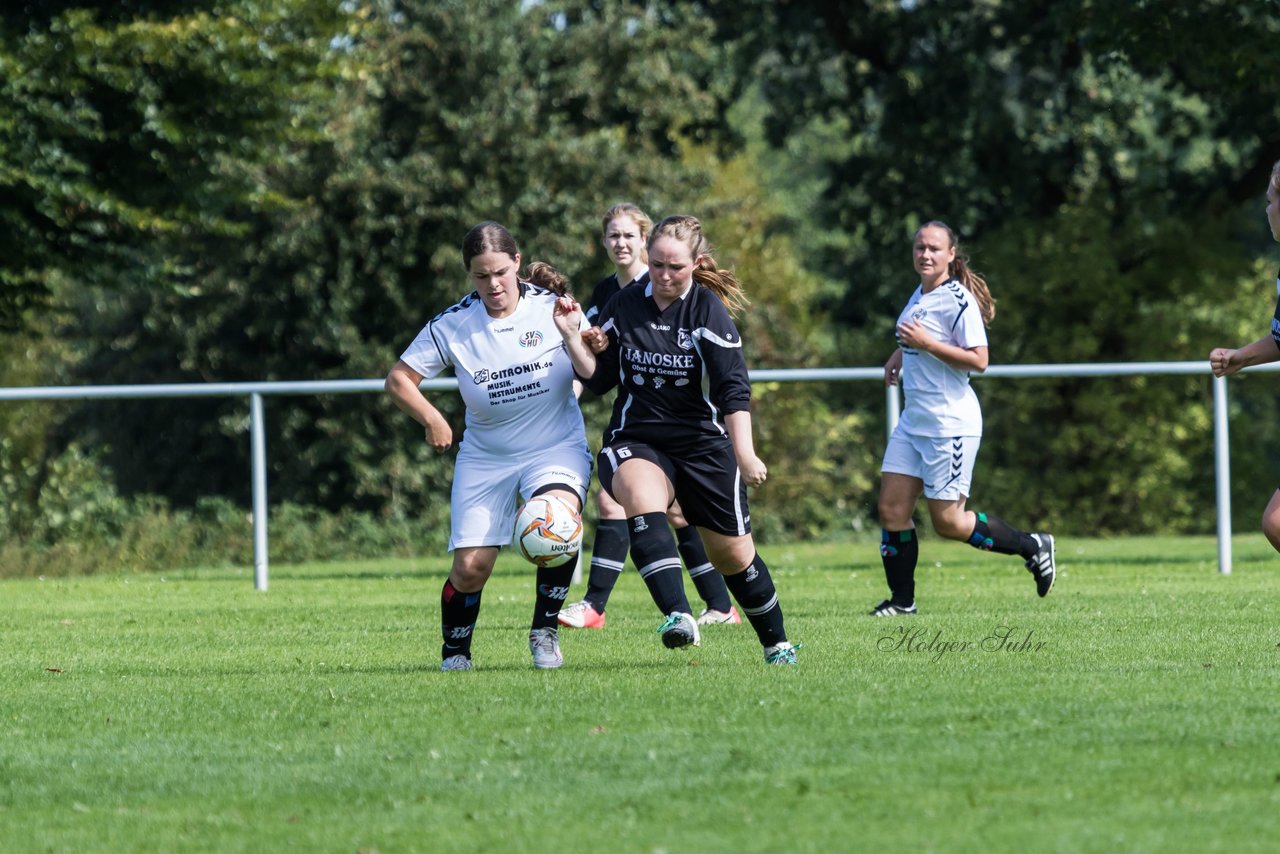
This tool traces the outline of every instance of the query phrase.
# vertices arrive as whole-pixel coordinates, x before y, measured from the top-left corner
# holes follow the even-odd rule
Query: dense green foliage
[[[0,382],[7,385],[380,377],[423,323],[465,290],[456,246],[471,223],[493,217],[512,228],[527,258],[552,261],[583,291],[606,270],[597,217],[610,203],[629,198],[657,215],[683,210],[702,216],[722,262],[737,269],[754,303],[742,321],[753,367],[877,365],[892,351],[892,321],[913,284],[908,245],[916,224],[937,217],[955,225],[1000,304],[991,333],[993,363],[1202,359],[1211,346],[1245,343],[1265,332],[1272,279],[1260,198],[1270,164],[1280,153],[1280,110],[1270,92],[1280,18],[1269,5],[1219,0],[1203,15],[1171,0],[1127,4],[852,0],[805,3],[631,0],[323,2],[319,0],[22,4],[0,14]],[[1022,524],[1072,531],[1208,531],[1211,526],[1211,401],[1206,377],[1122,380],[977,381],[988,420],[973,502]],[[246,405],[242,399],[7,406],[0,413],[0,513],[13,547],[96,542],[117,555],[127,527],[178,531],[211,500],[248,504]],[[410,421],[379,397],[321,396],[267,401],[271,501],[278,505],[412,530],[443,525],[451,465],[428,451]],[[884,396],[871,384],[758,386],[758,448],[776,474],[755,499],[761,536],[817,537],[873,525]],[[1280,415],[1266,377],[1232,384],[1236,524],[1249,527],[1280,472],[1266,428]],[[586,402],[594,441],[606,406]],[[460,423],[459,402],[441,393],[439,406]]]
[[[447,558],[278,567],[269,595],[255,592],[245,569],[0,582],[0,768],[0,838],[17,851],[623,851],[780,851],[911,850],[968,851],[1262,851],[1276,836],[1280,743],[1274,738],[1277,602],[1270,548],[1256,535],[1238,540],[1236,574],[1217,576],[1211,538],[1072,541],[1053,594],[1040,601],[1020,563],[953,544],[922,542],[921,614],[912,621],[874,619],[861,612],[882,595],[877,545],[778,548],[767,552],[802,660],[797,668],[766,668],[749,627],[709,626],[698,650],[667,652],[653,631],[659,620],[636,573],[625,575],[610,603],[608,629],[564,634],[564,669],[534,672],[525,641],[533,594],[531,569],[503,561],[486,590],[475,641],[475,672],[440,674],[437,605]]]

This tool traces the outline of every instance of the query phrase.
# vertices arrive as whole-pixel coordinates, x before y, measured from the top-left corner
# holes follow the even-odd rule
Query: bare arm
[[[756,456],[753,443],[751,414],[746,409],[725,414],[725,423],[738,463],[739,469],[748,486],[757,486],[764,482],[767,476],[767,466]]]
[[[1227,376],[1251,366],[1280,360],[1280,347],[1270,334],[1238,349],[1216,348],[1209,355],[1210,365],[1215,376]]]
[[[892,386],[897,384],[900,378],[903,359],[903,353],[899,346],[893,353],[884,365],[884,382],[886,387]]]
[[[452,430],[448,422],[435,406],[429,402],[418,386],[424,378],[403,361],[398,361],[389,373],[383,387],[399,408],[408,414],[424,427],[426,440],[438,452],[448,451],[452,444]]]
[[[984,346],[967,349],[935,340],[918,320],[911,323],[899,325],[897,329],[899,339],[903,345],[928,353],[956,369],[980,373],[984,372],[988,366],[989,358],[989,348]]]
[[[586,378],[592,377],[596,369],[596,355],[592,348],[584,338],[589,334],[591,330],[581,331],[582,308],[572,297],[564,296],[557,299],[553,315],[554,322],[561,334],[568,352],[575,372],[580,376]]]

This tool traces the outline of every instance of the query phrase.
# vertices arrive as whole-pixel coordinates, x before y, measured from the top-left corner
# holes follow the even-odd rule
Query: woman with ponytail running
[[[994,316],[995,304],[983,277],[968,267],[968,258],[959,251],[954,231],[943,222],[931,221],[917,229],[912,253],[919,283],[896,322],[897,347],[883,368],[886,387],[901,381],[905,398],[904,411],[888,443],[883,459],[879,511],[882,527],[881,556],[891,596],[871,610],[873,616],[915,615],[914,576],[919,549],[912,517],[919,496],[925,495],[934,531],[945,538],[969,543],[979,549],[1020,556],[1034,579],[1039,597],[1045,596],[1053,586],[1056,574],[1054,538],[1047,533],[1024,533],[993,514],[968,510],[966,504],[982,431],[982,410],[969,382],[970,373],[985,371],[988,365],[988,344],[985,328]]]

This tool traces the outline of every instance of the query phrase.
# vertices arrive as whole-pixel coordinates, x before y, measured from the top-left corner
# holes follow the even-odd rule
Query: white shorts
[[[497,458],[483,454],[468,454],[465,448],[459,452],[454,473],[451,498],[451,532],[449,549],[489,546],[501,547],[511,544],[516,515],[521,499],[527,500],[541,487],[555,483],[566,484],[577,491],[580,502],[584,499],[591,474],[591,459],[587,447],[561,444],[542,448],[533,447],[521,458]]]
[[[890,438],[885,451],[881,472],[906,475],[923,481],[925,498],[951,500],[969,496],[973,470],[981,440],[981,436],[939,437],[917,436],[896,428]]]

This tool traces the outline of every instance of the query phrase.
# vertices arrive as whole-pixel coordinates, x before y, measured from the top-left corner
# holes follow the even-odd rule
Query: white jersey
[[[573,390],[574,370],[552,314],[557,295],[549,290],[521,281],[521,296],[512,315],[499,319],[490,316],[479,296],[474,292],[432,319],[399,358],[426,378],[435,377],[452,365],[459,382],[459,389],[466,407],[465,430],[459,451],[502,457],[518,457],[527,453],[531,445],[567,443],[587,449],[583,419]]]
[[[982,416],[980,404],[969,383],[969,372],[954,368],[932,355],[904,346],[899,341],[903,354],[901,377],[905,406],[899,422],[899,429],[916,436],[939,437],[982,436]],[[988,340],[976,298],[957,280],[949,279],[926,294],[919,285],[896,322],[900,325],[917,319],[934,339],[966,349],[988,346]]]

